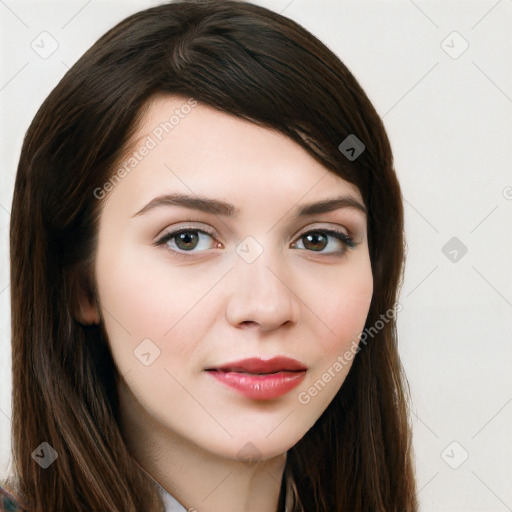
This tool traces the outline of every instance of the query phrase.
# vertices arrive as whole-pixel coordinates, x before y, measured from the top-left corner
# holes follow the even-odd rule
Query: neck
[[[241,512],[277,512],[281,485],[286,459],[286,453],[268,459],[255,462],[248,462],[226,458],[205,450],[175,432],[148,423],[149,419],[142,414],[133,414],[133,409],[123,407],[121,402],[121,427],[129,451],[143,469],[167,491],[179,501],[187,511],[202,512]]]

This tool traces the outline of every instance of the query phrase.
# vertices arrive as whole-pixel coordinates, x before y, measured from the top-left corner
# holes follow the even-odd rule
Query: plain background
[[[384,121],[392,146],[405,204],[408,253],[405,280],[400,299],[403,308],[398,317],[400,351],[413,395],[413,420],[418,486],[422,512],[474,511],[497,512],[512,510],[512,373],[509,366],[512,361],[512,69],[512,0],[486,1],[348,1],[276,0],[254,1],[300,22],[334,51],[358,79]],[[0,471],[5,470],[9,460],[11,402],[11,372],[8,249],[8,223],[14,180],[22,139],[38,107],[67,70],[100,35],[129,14],[161,2],[151,1],[30,1],[0,0],[2,47],[0,86],[0,149],[3,161],[0,170]],[[50,55],[44,55],[57,43],[59,47]]]

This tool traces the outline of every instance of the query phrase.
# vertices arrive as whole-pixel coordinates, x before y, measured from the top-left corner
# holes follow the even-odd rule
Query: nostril
[[[257,325],[257,323],[253,321],[245,321],[241,322],[242,327],[243,326],[252,327],[253,325]]]

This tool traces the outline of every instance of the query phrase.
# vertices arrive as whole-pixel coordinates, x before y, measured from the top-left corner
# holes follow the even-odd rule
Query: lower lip
[[[236,372],[225,372],[212,370],[207,372],[219,381],[237,391],[246,397],[257,400],[268,400],[280,397],[284,395],[300,384],[305,377],[306,371],[294,372],[280,372],[271,374],[259,375]]]

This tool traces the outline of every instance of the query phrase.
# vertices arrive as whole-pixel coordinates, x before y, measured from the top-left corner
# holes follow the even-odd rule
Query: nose
[[[300,311],[300,302],[293,289],[293,284],[290,280],[289,273],[284,270],[282,266],[277,267],[275,263],[276,259],[265,258],[265,253],[252,263],[247,263],[241,259],[236,262],[230,277],[232,285],[226,311],[227,321],[237,328],[257,328],[264,332],[276,329],[283,325],[292,325],[298,323]]]

